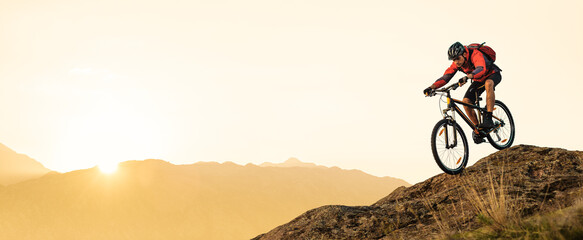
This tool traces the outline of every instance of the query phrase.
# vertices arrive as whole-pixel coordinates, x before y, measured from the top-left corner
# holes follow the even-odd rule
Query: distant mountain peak
[[[294,157],[292,157],[290,158],[283,163],[290,164],[301,164],[302,162],[298,159]]]
[[[305,163],[294,157],[289,158],[289,159],[282,163],[276,163],[266,162],[259,165],[261,167],[295,167],[314,168],[327,168],[327,167],[314,164],[315,163]]]
[[[0,144],[0,153],[7,153],[14,154],[18,154],[17,152],[5,145],[1,143]]]
[[[40,163],[24,154],[20,154],[11,149],[3,144],[0,143],[0,184],[4,185],[8,185],[40,177],[51,171],[46,168]]]
[[[146,159],[144,160],[130,160],[119,163],[121,165],[141,165],[145,164],[160,165],[173,165],[167,161],[159,159]]]

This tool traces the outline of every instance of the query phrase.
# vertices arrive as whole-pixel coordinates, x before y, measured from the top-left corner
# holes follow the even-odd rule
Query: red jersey
[[[435,84],[436,88],[442,87],[448,82],[450,81],[457,71],[461,71],[467,74],[474,74],[473,81],[482,82],[486,80],[491,75],[501,70],[481,52],[475,49],[471,50],[471,57],[468,58],[469,49],[465,45],[466,51],[464,55],[466,60],[462,67],[458,68],[456,64],[452,63],[449,68],[448,67],[443,76],[436,80]]]

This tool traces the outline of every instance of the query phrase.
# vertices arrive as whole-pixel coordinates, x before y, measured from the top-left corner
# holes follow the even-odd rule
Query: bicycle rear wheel
[[[511,115],[510,111],[506,105],[500,101],[496,100],[494,106],[494,110],[492,116],[495,128],[486,136],[490,144],[496,149],[501,150],[507,148],[511,146],[514,140],[515,136],[515,127],[512,115]]]
[[[467,164],[469,155],[468,142],[464,133],[460,126],[456,123],[447,119],[443,119],[436,124],[431,135],[431,145],[434,158],[437,164],[444,172],[452,175],[461,173]]]

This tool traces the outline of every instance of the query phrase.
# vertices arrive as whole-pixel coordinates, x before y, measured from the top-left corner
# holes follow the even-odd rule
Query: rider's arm
[[[435,81],[431,86],[431,88],[436,89],[441,87],[448,83],[453,77],[458,70],[457,65],[456,67],[455,63],[451,63],[453,64],[445,71],[444,75]]]
[[[479,51],[474,51],[471,57],[471,60],[474,66],[475,66],[475,70],[471,72],[468,76],[473,79],[479,79],[483,77],[485,75],[486,71],[486,60],[484,55]]]

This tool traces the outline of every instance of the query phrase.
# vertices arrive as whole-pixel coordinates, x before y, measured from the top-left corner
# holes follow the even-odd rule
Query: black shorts
[[[485,90],[485,81],[483,82],[475,82],[474,80],[466,92],[464,96],[464,98],[468,98],[472,103],[476,102],[476,98],[482,94]],[[502,79],[500,72],[496,72],[487,78],[493,80],[494,84],[494,89],[501,81],[501,77]]]

